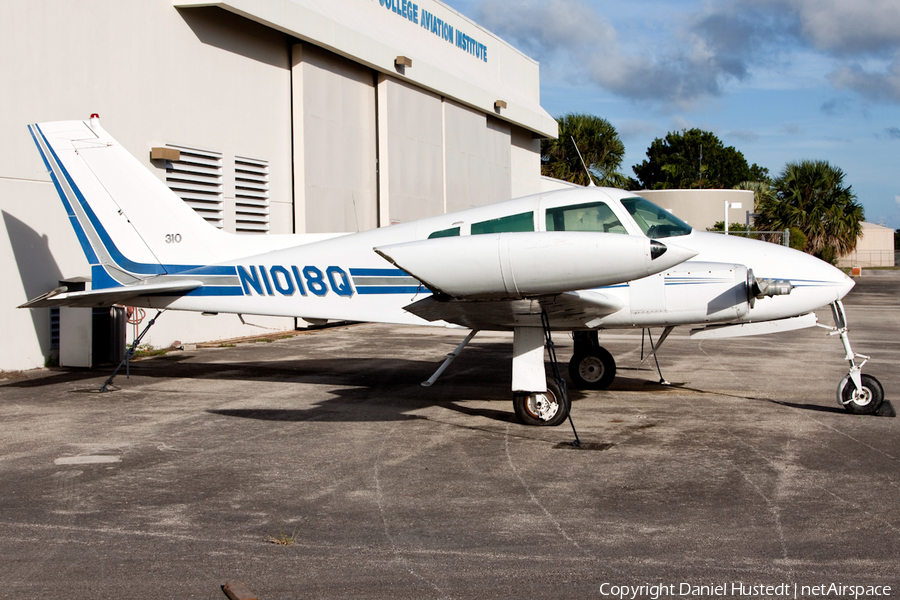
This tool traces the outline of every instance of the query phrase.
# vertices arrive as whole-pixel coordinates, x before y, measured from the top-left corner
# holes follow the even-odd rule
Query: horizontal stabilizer
[[[717,326],[712,326],[691,330],[691,338],[698,340],[741,337],[790,331],[817,326],[817,318],[815,313],[809,313],[796,317],[769,321]]]
[[[175,282],[162,282],[154,284],[140,284],[84,291],[67,292],[67,288],[61,287],[31,300],[23,304],[17,308],[33,308],[65,306],[70,307],[105,307],[117,304],[127,304],[127,301],[140,296],[165,294],[182,295],[203,285],[202,281],[192,280],[182,280]]]

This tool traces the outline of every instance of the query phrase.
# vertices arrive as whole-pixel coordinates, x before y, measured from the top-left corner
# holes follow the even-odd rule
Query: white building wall
[[[0,370],[40,366],[49,352],[49,311],[11,308],[56,287],[59,280],[90,276],[90,271],[26,127],[28,123],[85,118],[99,112],[103,126],[163,181],[166,163],[149,159],[150,147],[174,144],[222,153],[225,230],[235,229],[234,155],[269,161],[270,231],[275,233],[361,230],[540,191],[539,136],[555,135],[556,123],[539,105],[538,64],[439,1],[421,0],[419,17],[428,12],[483,45],[486,54],[476,57],[423,25],[369,0],[224,0],[211,7],[206,1],[122,0],[20,0],[0,3],[0,107],[0,217],[0,268],[8,283],[0,292],[0,317],[5,341],[0,344]],[[164,315],[145,340],[156,347],[258,334],[263,330],[243,325],[235,314],[209,317],[175,312]],[[248,317],[250,323],[282,329],[292,327],[294,320]],[[394,67],[394,59],[400,54],[413,58],[413,67]],[[501,99],[509,108],[495,107]]]
[[[863,221],[861,235],[857,242],[856,248],[853,252],[838,259],[837,266],[842,267],[852,267],[857,266],[865,268],[882,267],[893,267],[895,262],[894,241],[894,229]]]
[[[295,146],[303,146],[302,160],[295,160],[295,171],[301,172],[296,190],[298,205],[304,207],[304,225],[297,231],[311,233],[362,231],[378,226],[376,172],[376,115],[374,72],[315,46],[298,44],[293,46],[294,60],[294,75],[295,119],[303,122],[303,131],[295,140]]]
[[[510,126],[495,122],[484,114],[445,99],[444,104],[446,202],[446,213],[511,199],[510,156]]]
[[[440,96],[415,88],[408,84],[390,77],[383,77],[379,85],[379,107],[384,106],[383,118],[379,120],[379,134],[382,140],[379,149],[382,206],[387,206],[387,219],[383,224],[406,222],[432,215],[443,213],[443,156],[442,101]]]
[[[150,147],[174,143],[224,152],[226,204],[233,216],[233,154],[269,160],[272,232],[290,232],[292,207],[290,106],[290,65],[287,37],[218,9],[175,10],[169,1],[84,0],[79,2],[33,1],[0,3],[0,71],[5,79],[0,92],[0,206],[5,227],[0,228],[0,250],[7,283],[0,292],[0,323],[4,324],[0,353],[0,370],[41,367],[49,353],[49,309],[19,310],[12,308],[57,286],[59,280],[91,275],[59,199],[27,129],[29,123],[80,118],[99,112],[104,127],[149,169],[164,180],[164,169],[149,160]],[[243,326],[236,315],[204,317],[194,314],[164,314],[144,340],[161,348],[175,341],[194,342],[257,334],[259,329]],[[294,326],[292,319],[256,318],[257,323],[282,329]]]
[[[746,213],[754,211],[754,194],[750,190],[705,189],[685,190],[642,190],[636,193],[659,206],[670,211],[693,227],[702,231],[714,227],[716,222],[724,221],[726,208],[725,202],[729,202],[728,214],[728,223],[746,223]],[[736,204],[741,204],[740,208],[732,207]]]
[[[0,370],[21,370],[43,365],[46,357],[50,355],[50,309],[16,309],[15,307],[34,297],[56,288],[60,280],[90,273],[86,260],[78,248],[78,241],[51,183],[37,180],[38,173],[30,173],[32,179],[0,177],[0,254],[5,283],[0,288]]]
[[[532,132],[513,125],[511,131],[510,162],[511,182],[510,193],[513,198],[539,193],[543,191],[542,184],[540,150],[541,140],[535,137]]]

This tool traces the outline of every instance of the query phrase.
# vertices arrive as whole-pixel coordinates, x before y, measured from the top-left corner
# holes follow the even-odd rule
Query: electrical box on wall
[[[113,307],[99,308],[61,307],[59,321],[59,366],[89,368],[101,365],[118,363],[124,358],[125,346],[126,318],[124,307]],[[76,280],[74,281],[61,281],[60,285],[65,286],[71,291],[84,290],[87,282]]]

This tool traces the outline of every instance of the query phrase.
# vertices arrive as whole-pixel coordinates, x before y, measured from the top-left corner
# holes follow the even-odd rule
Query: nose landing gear
[[[870,375],[861,373],[862,366],[868,361],[870,357],[854,353],[850,345],[845,313],[842,302],[838,300],[830,305],[835,325],[830,335],[839,335],[845,351],[845,358],[849,363],[850,367],[849,372],[841,381],[838,387],[837,394],[838,403],[846,410],[852,414],[864,415],[879,414],[886,416],[896,416],[892,406],[889,401],[885,402],[883,387],[877,379]],[[857,358],[863,359],[861,363],[856,363]]]

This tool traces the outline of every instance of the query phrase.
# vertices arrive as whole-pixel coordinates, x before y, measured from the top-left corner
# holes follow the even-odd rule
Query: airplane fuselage
[[[494,233],[506,226],[513,231],[546,231],[550,212],[602,203],[616,220],[615,233],[643,236],[644,232],[620,201],[634,195],[620,190],[589,188],[547,193],[359,233],[341,235],[268,252],[259,256],[230,261],[200,271],[219,271],[210,276],[217,287],[204,286],[201,293],[179,297],[149,297],[146,302],[149,307],[345,320],[371,321],[444,326],[446,321],[426,321],[403,308],[432,294],[426,285],[373,252],[374,248],[442,235],[478,235],[492,221]],[[554,329],[638,327],[773,320],[806,313],[842,298],[852,287],[854,282],[841,271],[809,255],[774,243],[693,230],[681,236],[657,237],[668,245],[697,251],[696,257],[652,276],[590,290],[618,300],[623,308],[597,320],[553,318]],[[756,277],[789,281],[794,286],[790,294],[762,299],[751,306],[746,287],[749,268]],[[476,325],[483,329],[507,329],[535,321],[531,318],[492,323],[495,315]],[[435,255],[432,260],[456,265],[457,255]],[[197,277],[197,273],[188,269],[174,277]],[[302,242],[304,236],[291,236]]]

